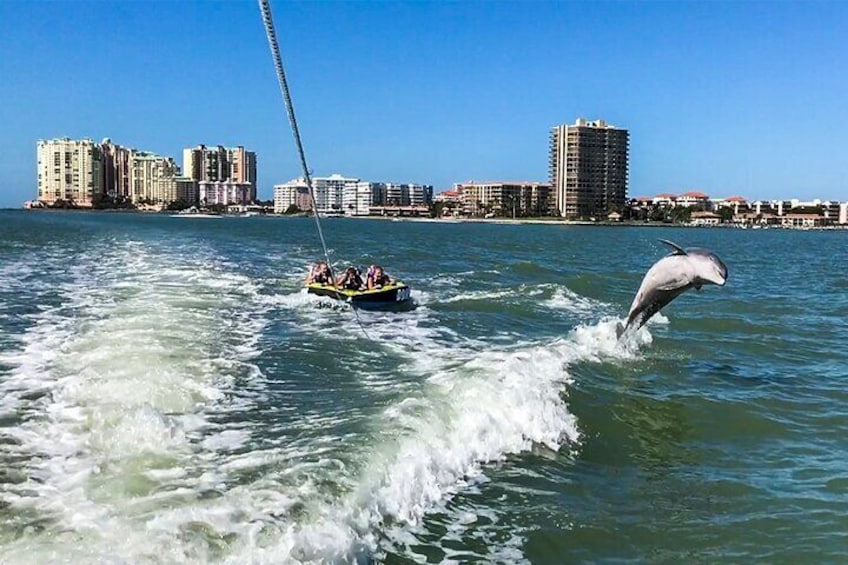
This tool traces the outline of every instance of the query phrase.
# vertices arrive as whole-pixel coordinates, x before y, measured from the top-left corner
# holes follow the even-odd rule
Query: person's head
[[[354,277],[354,276],[358,275],[358,270],[353,266],[349,266],[346,270],[346,275],[350,277]]]
[[[317,267],[319,272],[325,272],[329,269],[327,263],[322,261],[323,262],[319,262]]]
[[[374,267],[374,273],[375,277],[379,277],[383,276],[383,268],[378,265]]]

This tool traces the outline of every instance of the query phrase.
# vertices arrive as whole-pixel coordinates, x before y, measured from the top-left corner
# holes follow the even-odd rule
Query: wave
[[[569,367],[581,362],[634,357],[649,334],[638,331],[630,344],[616,342],[613,319],[577,327],[565,338],[551,342],[520,342],[507,347],[465,337],[441,323],[438,313],[426,304],[406,314],[360,312],[370,340],[356,332],[327,332],[335,324],[353,322],[348,306],[306,293],[265,294],[259,284],[209,254],[191,260],[180,254],[160,256],[135,243],[83,255],[59,288],[61,304],[38,313],[16,349],[3,354],[2,362],[12,368],[0,384],[3,414],[16,422],[2,429],[1,461],[19,463],[16,479],[0,486],[2,500],[17,511],[1,546],[4,562],[49,561],[60,549],[65,560],[76,562],[120,560],[156,562],[366,562],[398,551],[414,559],[415,533],[430,513],[445,511],[450,500],[486,481],[487,468],[539,446],[552,450],[580,449],[580,425],[568,408]],[[332,352],[347,341],[363,340],[355,383],[372,402],[355,416],[364,427],[344,431],[354,417],[338,405],[307,409],[305,402],[322,384],[280,380],[271,383],[257,362],[271,345],[262,337],[272,323],[287,326],[286,348],[298,340]],[[492,546],[483,559],[522,561],[520,535]],[[549,306],[585,310],[605,307],[555,288]],[[485,518],[485,510],[456,515],[457,529]],[[368,369],[368,362],[390,359],[394,366],[390,374]]]
[[[5,418],[15,423],[2,429],[3,442],[0,457],[5,466],[18,461],[15,479],[0,486],[3,501],[20,512],[8,522],[13,540],[3,548],[5,562],[49,561],[59,547],[70,561],[95,561],[124,557],[170,561],[185,558],[184,548],[168,551],[164,538],[148,534],[144,524],[145,511],[195,498],[209,469],[209,447],[234,449],[248,440],[216,423],[222,413],[248,411],[253,404],[251,392],[261,388],[261,376],[250,360],[258,353],[257,338],[267,320],[241,307],[253,290],[249,279],[178,257],[168,262],[150,253],[143,245],[130,243],[112,250],[98,249],[83,255],[71,268],[70,280],[57,289],[63,298],[63,305],[43,311],[23,337],[20,351],[4,354],[4,362],[12,368],[0,384]],[[236,378],[246,385],[244,393],[234,393]]]

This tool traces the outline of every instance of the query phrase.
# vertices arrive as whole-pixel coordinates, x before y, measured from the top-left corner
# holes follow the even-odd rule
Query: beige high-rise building
[[[157,204],[166,204],[176,200],[176,186],[171,182],[180,172],[172,157],[164,157],[148,152],[133,152],[130,173],[131,198],[133,203],[145,201]]]
[[[200,181],[224,181],[229,180],[230,172],[227,149],[222,146],[210,147],[200,145],[194,148],[183,149],[183,172],[185,176]]]
[[[230,172],[230,180],[242,183],[247,182],[256,186],[257,175],[256,174],[256,157],[255,152],[246,151],[242,146],[227,149]]]
[[[199,182],[225,182],[230,181],[240,185],[248,182],[251,186],[248,195],[249,202],[254,202],[256,198],[257,175],[256,170],[256,152],[247,151],[241,146],[226,148],[222,146],[208,147],[204,145],[200,145],[194,148],[187,148],[183,150],[183,173],[186,177],[194,179]]]
[[[551,211],[551,187],[547,184],[535,182],[470,182],[454,184],[454,191],[461,195],[461,200],[464,214],[484,216],[488,214],[511,217],[526,216],[548,216]]]
[[[555,205],[561,216],[571,219],[586,218],[604,218],[613,211],[620,211],[624,208],[627,194],[629,141],[629,130],[614,127],[602,120],[588,121],[581,118],[572,125],[560,125],[552,129],[550,144],[550,176],[555,198]]]
[[[104,192],[103,180],[102,153],[100,145],[89,139],[78,140],[64,139],[38,140],[37,145],[38,200],[48,205],[52,205],[61,202],[83,207],[90,207],[99,202]]]

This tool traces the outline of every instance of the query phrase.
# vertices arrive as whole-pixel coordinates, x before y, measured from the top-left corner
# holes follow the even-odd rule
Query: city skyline
[[[414,4],[272,3],[310,166],[318,174],[355,172],[365,178],[386,178],[433,185],[438,193],[465,179],[547,180],[549,128],[575,119],[600,117],[631,132],[629,197],[695,189],[717,195],[741,194],[750,199],[793,198],[847,199],[840,165],[848,113],[841,103],[847,84],[840,55],[848,7],[837,4],[802,4],[476,3]],[[0,206],[18,206],[35,195],[35,144],[38,139],[107,136],[176,157],[202,139],[252,147],[262,165],[257,197],[271,200],[273,185],[301,174],[255,3],[26,3],[0,3],[7,30],[0,39],[0,95],[5,102],[0,107]],[[186,34],[187,21],[205,24]]]

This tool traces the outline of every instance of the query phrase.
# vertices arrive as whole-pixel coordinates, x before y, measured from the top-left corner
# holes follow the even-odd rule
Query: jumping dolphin
[[[678,296],[691,288],[698,290],[705,284],[725,285],[728,274],[727,267],[715,254],[708,250],[700,248],[690,248],[684,249],[670,241],[658,240],[674,249],[672,253],[657,261],[646,273],[632,303],[626,324],[619,323],[617,327],[618,338],[632,326],[638,328],[645,324],[650,318]]]

